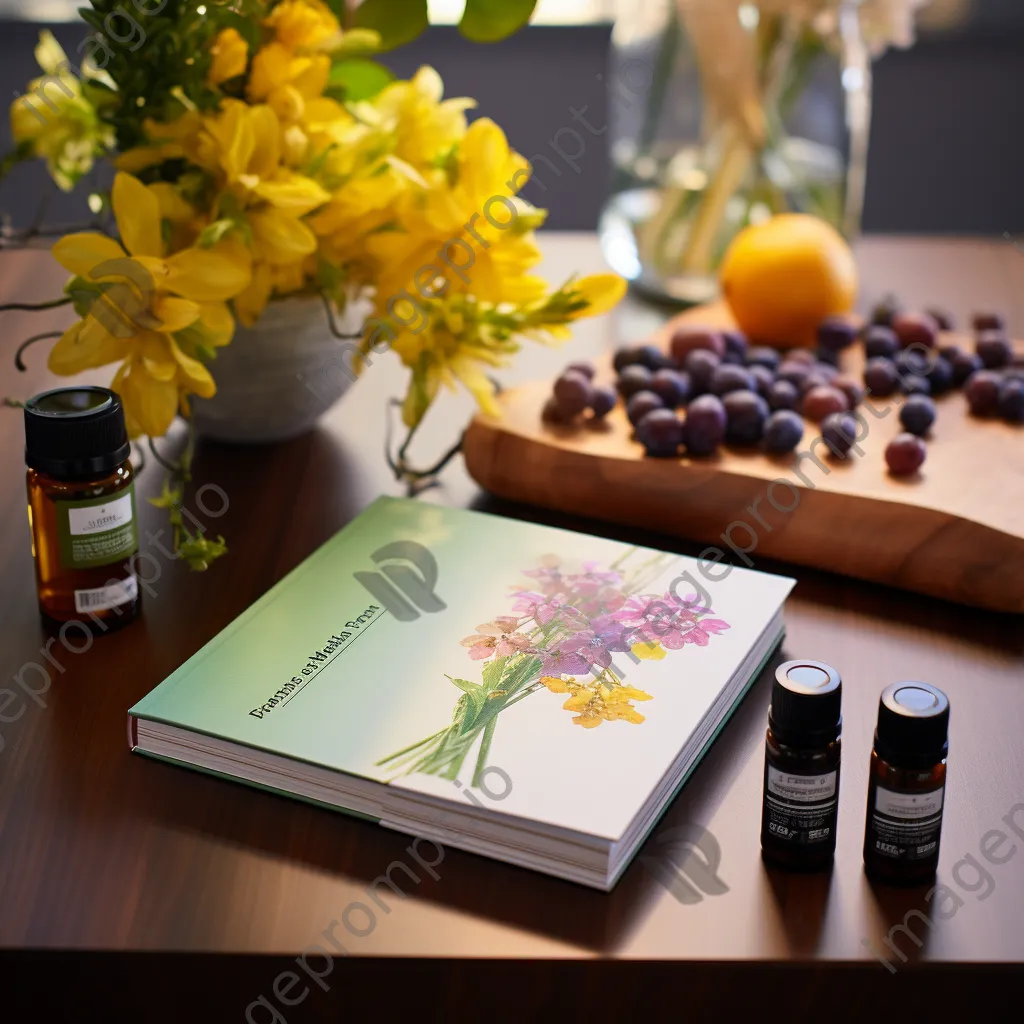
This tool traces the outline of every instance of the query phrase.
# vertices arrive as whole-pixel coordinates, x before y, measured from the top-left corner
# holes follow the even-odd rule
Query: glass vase
[[[732,238],[744,227],[784,211],[811,213],[826,219],[851,240],[859,233],[864,190],[870,116],[871,59],[861,32],[857,0],[824,3],[807,0],[622,0],[614,32],[610,72],[613,185],[598,228],[609,265],[653,297],[684,304],[704,303],[717,296],[716,270]]]

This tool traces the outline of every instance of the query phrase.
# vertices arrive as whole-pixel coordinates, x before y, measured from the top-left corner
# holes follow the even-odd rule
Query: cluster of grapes
[[[973,317],[974,353],[954,343],[939,345],[939,331],[953,331],[955,324],[942,312],[903,313],[890,300],[879,305],[864,333],[865,362],[864,385],[873,396],[887,397],[901,390],[907,397],[900,411],[900,421],[906,432],[892,441],[884,454],[891,471],[896,475],[914,473],[924,461],[925,449],[921,438],[927,436],[936,418],[936,407],[932,398],[962,387],[971,413],[979,417],[999,416],[1011,423],[1024,423],[1024,358],[1015,354],[1002,317],[991,313],[978,314]]]
[[[691,326],[679,327],[671,338],[669,355],[649,344],[617,350],[613,365],[618,375],[615,389],[594,386],[594,367],[582,363],[571,364],[557,380],[543,415],[550,421],[567,423],[588,409],[600,419],[614,407],[620,394],[637,437],[651,456],[675,456],[682,448],[691,456],[712,455],[721,444],[761,445],[772,454],[792,452],[804,437],[804,417],[820,424],[823,437],[837,459],[845,457],[853,443],[857,425],[849,414],[865,397],[859,382],[837,370],[838,352],[856,338],[855,328],[838,320],[821,324],[818,355],[802,348],[783,355],[773,348],[751,346],[741,332]]]
[[[1000,316],[986,314],[975,317],[976,351],[970,354],[953,345],[938,347],[938,331],[953,329],[949,319],[941,314],[902,313],[890,302],[879,307],[863,332],[843,318],[829,318],[818,325],[818,350],[796,349],[781,353],[776,349],[751,345],[740,331],[681,325],[671,337],[668,355],[652,343],[620,349],[614,354],[615,388],[595,384],[595,368],[588,363],[571,363],[554,384],[553,392],[543,410],[546,421],[567,424],[588,413],[595,420],[603,419],[622,397],[637,439],[651,456],[674,457],[682,450],[692,456],[711,455],[721,444],[760,445],[769,453],[784,454],[795,450],[804,436],[806,419],[818,423],[822,438],[836,459],[846,458],[857,437],[857,422],[852,414],[868,394],[885,398],[899,391],[907,395],[899,414],[904,431],[890,443],[884,456],[893,475],[913,475],[923,464],[927,452],[921,437],[927,436],[937,414],[931,396],[963,385],[971,409],[977,416],[998,413],[1011,422],[1024,422],[1024,362],[1015,357]],[[859,340],[863,340],[867,359],[863,383],[839,370],[839,354]]]

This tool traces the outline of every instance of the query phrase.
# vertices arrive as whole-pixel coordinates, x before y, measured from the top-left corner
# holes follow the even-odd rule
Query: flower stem
[[[497,723],[497,716],[493,716],[488,722],[484,729],[475,767],[472,782],[473,787],[479,788],[481,775],[487,766],[487,761],[495,728]]]
[[[41,303],[13,303],[0,305],[0,312],[13,311],[38,311],[55,308],[69,304],[74,300],[68,296],[63,298]]]
[[[41,340],[61,337],[63,332],[59,331],[47,332],[35,335],[29,338],[20,345],[16,351],[15,356],[15,365],[18,370],[23,372],[27,370],[22,357],[25,350],[33,344]]]

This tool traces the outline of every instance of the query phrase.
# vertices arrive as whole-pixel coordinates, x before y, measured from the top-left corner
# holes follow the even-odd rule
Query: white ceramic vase
[[[354,378],[351,368],[352,346],[332,335],[323,302],[319,296],[301,295],[272,300],[253,328],[238,326],[231,343],[218,351],[209,368],[217,384],[217,393],[210,399],[191,398],[195,425],[201,436],[220,441],[244,443],[266,443],[289,439],[305,432],[350,388]],[[358,329],[362,313],[355,311],[344,317],[335,317],[339,329],[346,333]]]

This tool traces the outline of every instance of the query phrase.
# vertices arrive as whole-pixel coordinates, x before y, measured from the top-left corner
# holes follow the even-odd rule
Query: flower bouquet
[[[456,780],[474,746],[477,750],[472,786],[479,786],[499,716],[507,709],[540,691],[566,697],[561,707],[573,714],[572,723],[589,730],[617,720],[639,725],[646,720],[634,705],[654,698],[625,680],[627,667],[645,660],[659,660],[690,645],[706,648],[712,637],[730,628],[695,593],[683,598],[672,592],[661,595],[643,592],[650,582],[662,574],[672,556],[658,555],[634,565],[637,549],[632,548],[604,570],[598,563],[585,563],[579,571],[572,571],[556,556],[546,556],[537,568],[523,571],[532,585],[513,588],[511,615],[501,615],[461,641],[471,661],[483,663],[479,681],[446,676],[461,693],[448,726],[376,763],[399,774],[422,772]]]
[[[354,376],[378,353],[393,349],[411,373],[401,412],[411,435],[442,388],[463,384],[486,411],[497,412],[491,370],[507,365],[525,338],[551,344],[567,337],[571,321],[606,311],[623,295],[624,283],[612,274],[570,280],[554,290],[532,271],[541,258],[533,233],[546,215],[517,196],[531,170],[491,119],[466,120],[472,99],[445,99],[439,74],[425,66],[409,81],[398,81],[369,54],[412,35],[426,23],[426,5],[370,0],[353,10],[313,0],[136,0],[137,18],[112,0],[95,0],[82,16],[97,31],[79,47],[81,69],[72,64],[48,31],[35,52],[43,73],[11,107],[15,151],[4,162],[41,158],[60,189],[71,190],[102,158],[117,169],[109,195],[92,192],[89,206],[99,218],[112,213],[117,237],[104,226],[59,237],[52,254],[71,276],[61,297],[38,308],[68,305],[77,316],[49,352],[49,368],[62,375],[116,363],[112,387],[122,397],[131,436],[161,437],[179,415],[191,420],[193,401],[215,395],[218,351],[231,342],[236,324],[254,324],[269,303],[286,296],[311,295],[323,299],[325,331],[332,330]],[[193,567],[204,568],[223,546],[190,534],[181,521],[182,490],[190,474],[192,436],[159,502],[171,510],[176,546],[183,544]],[[528,18],[532,4],[486,16],[492,5],[470,0],[462,31],[477,39],[500,38]],[[335,317],[363,301],[373,305],[360,330],[345,335]],[[419,478],[405,460],[406,443],[392,464],[398,477]]]

